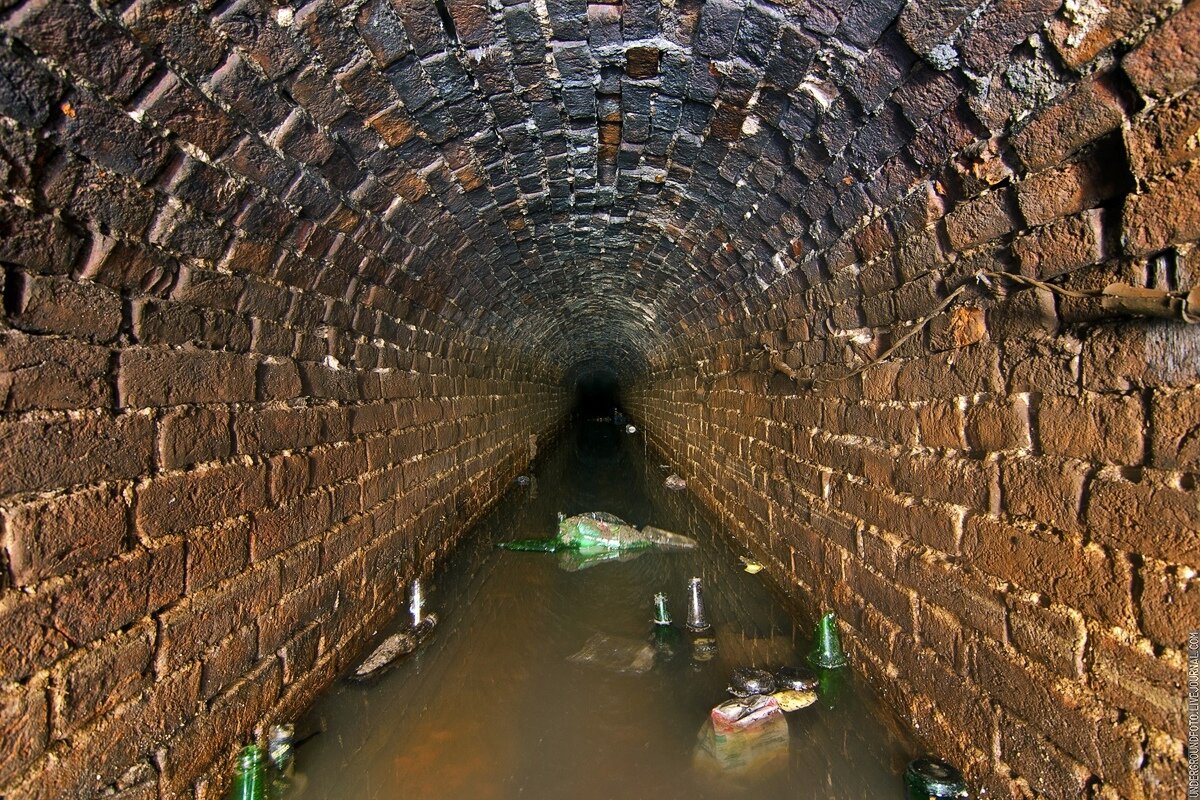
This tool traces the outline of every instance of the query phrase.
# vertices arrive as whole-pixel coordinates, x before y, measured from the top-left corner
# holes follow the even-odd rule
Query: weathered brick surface
[[[1023,782],[1052,796],[1172,797],[1184,771],[1172,689],[1195,606],[1197,329],[1171,323],[1105,322],[1092,305],[972,279],[978,271],[1014,271],[1088,290],[1113,280],[1180,289],[1194,285],[1198,269],[1197,4],[1133,0],[1065,5],[1037,0],[830,3],[445,2],[446,19],[432,3],[309,3],[288,18],[264,2],[76,4],[30,0],[0,5],[0,294],[0,490],[5,576],[0,582],[0,792],[8,796],[213,796],[233,748],[263,720],[298,713],[394,606],[414,550],[441,552],[528,461],[531,435],[547,435],[562,418],[572,381],[594,369],[618,375],[641,426],[790,592],[843,613],[850,649],[931,741],[997,795]],[[964,282],[967,294],[862,376],[840,377],[889,348]],[[767,365],[765,341],[799,381]]]

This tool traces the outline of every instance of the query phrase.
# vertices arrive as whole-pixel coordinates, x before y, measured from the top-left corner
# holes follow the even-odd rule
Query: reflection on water
[[[738,549],[720,537],[688,492],[667,492],[656,457],[646,454],[642,437],[605,424],[585,423],[567,433],[539,462],[535,481],[516,485],[451,555],[426,585],[428,606],[442,621],[425,645],[377,683],[365,687],[339,683],[320,700],[300,728],[326,729],[297,750],[296,769],[303,776],[287,797],[305,800],[552,798],[901,798],[900,774],[914,747],[888,729],[864,687],[845,670],[825,676],[818,704],[771,720],[759,729],[718,735],[708,720],[711,708],[729,697],[725,690],[734,667],[802,664],[813,620],[794,621],[767,589],[763,577],[742,572]],[[559,512],[608,511],[639,527],[648,524],[698,538],[701,547],[685,551],[637,551],[637,557],[588,562],[547,554],[500,551],[494,542],[554,535]],[[687,582],[692,575],[702,577],[710,629],[701,635],[653,626],[653,594],[663,591],[678,625],[687,607]],[[398,607],[397,626],[407,617]]]

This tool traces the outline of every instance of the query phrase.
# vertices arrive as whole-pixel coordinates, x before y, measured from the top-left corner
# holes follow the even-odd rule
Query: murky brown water
[[[736,666],[801,664],[814,620],[794,621],[768,590],[763,574],[747,575],[737,557],[743,552],[721,538],[688,492],[669,492],[661,485],[666,473],[639,434],[628,435],[614,425],[586,423],[568,431],[539,461],[535,486],[514,488],[450,556],[427,586],[428,607],[440,614],[440,626],[424,647],[372,686],[337,683],[298,727],[322,726],[324,731],[297,749],[297,780],[287,797],[306,800],[553,798],[902,798],[901,771],[915,749],[886,723],[868,689],[845,669],[834,672],[821,702],[751,736],[716,743],[705,726],[711,706],[726,699],[729,675]],[[631,560],[582,567],[559,555],[495,550],[495,541],[554,535],[557,511],[569,513],[604,510],[638,525],[649,524],[697,537],[700,550],[641,553]],[[643,674],[620,674],[600,665],[568,660],[596,633],[649,642],[654,592],[666,591],[676,622],[685,619],[687,578],[700,575],[718,649],[715,659],[698,662],[687,632]]]

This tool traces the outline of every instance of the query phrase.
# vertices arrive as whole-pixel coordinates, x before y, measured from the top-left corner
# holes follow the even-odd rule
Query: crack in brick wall
[[[617,374],[640,424],[797,597],[840,610],[855,659],[932,742],[998,795],[1161,797],[1182,793],[1182,637],[1200,615],[1196,423],[1199,339],[1192,327],[1104,321],[1096,304],[1029,291],[973,291],[880,366],[812,391],[771,371],[764,341],[802,378],[835,378],[864,363],[978,271],[1014,271],[1084,289],[1116,280],[1166,289],[1192,285],[1200,269],[1199,4],[1162,0],[1063,5],[1055,0],[798,2],[655,0],[316,0],[306,3],[0,0],[0,400],[0,487],[5,583],[0,589],[0,791],[7,796],[213,796],[234,746],[260,724],[299,712],[398,604],[397,581],[426,568],[525,464],[530,437],[556,429],[577,379]]]

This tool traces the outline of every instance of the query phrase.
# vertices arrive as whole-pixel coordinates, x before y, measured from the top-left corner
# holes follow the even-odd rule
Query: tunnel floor
[[[902,796],[901,772],[917,749],[866,686],[848,669],[829,672],[817,705],[787,714],[785,729],[718,743],[705,726],[711,707],[728,698],[725,688],[734,667],[803,664],[813,620],[786,610],[763,577],[743,572],[739,550],[721,536],[690,493],[665,490],[666,467],[640,436],[611,424],[584,421],[569,429],[538,459],[530,485],[516,485],[456,547],[427,583],[428,606],[440,616],[440,626],[422,648],[373,685],[335,683],[298,728],[323,731],[299,747],[290,798],[551,798],[798,797],[853,798]],[[557,512],[574,513],[605,510],[638,525],[649,524],[694,536],[702,546],[692,551],[643,551],[631,560],[582,566],[569,555],[499,551],[496,541],[553,535]],[[664,590],[677,624],[685,618],[687,579],[700,575],[718,654],[700,661],[686,631],[644,674],[617,673],[603,665],[568,660],[596,633],[650,642],[653,593]]]

